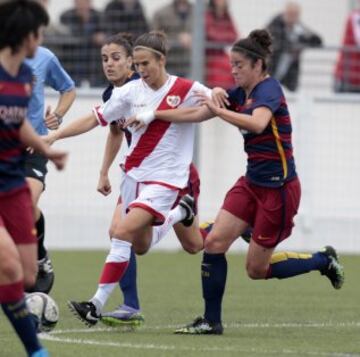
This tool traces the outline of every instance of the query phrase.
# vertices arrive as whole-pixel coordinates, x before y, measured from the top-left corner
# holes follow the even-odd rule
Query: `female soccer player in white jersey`
[[[111,249],[105,264],[98,289],[91,301],[82,303],[70,302],[70,306],[85,323],[92,325],[98,321],[102,309],[114,287],[122,277],[128,265],[132,245],[136,253],[143,254],[150,248],[154,234],[155,240],[174,224],[183,220],[188,215],[187,211],[179,207],[169,212],[177,201],[180,193],[188,185],[190,164],[192,159],[194,132],[193,124],[171,124],[155,120],[152,124],[140,131],[131,130],[132,140],[123,168],[125,175],[121,188],[123,217],[111,229],[112,238]],[[210,90],[196,82],[193,82],[167,74],[165,69],[166,57],[166,45],[165,36],[157,31],[142,35],[136,42],[134,49],[134,63],[141,77],[113,90],[111,98],[102,106],[95,108],[92,114],[73,122],[51,135],[50,140],[76,135],[89,130],[99,124],[104,125],[110,123],[121,124],[125,118],[145,110],[164,109],[195,105],[196,100],[195,91],[202,91],[210,95]],[[202,249],[202,239],[198,228],[194,225],[188,228],[177,227],[178,236],[182,244],[187,251],[194,253]],[[162,225],[163,229],[152,229],[152,225]]]
[[[103,101],[106,102],[111,96],[112,92],[115,87],[119,87],[132,80],[140,78],[138,74],[132,70],[132,41],[131,36],[124,34],[118,34],[108,38],[102,47],[101,52],[103,68],[104,73],[109,82],[108,86],[103,93]],[[111,326],[115,325],[126,326],[138,326],[142,324],[144,320],[140,310],[140,306],[137,288],[137,276],[136,257],[132,249],[128,267],[124,275],[119,284],[124,297],[124,303],[113,311],[102,314],[102,322]],[[99,178],[98,191],[105,196],[109,195],[111,191],[111,184],[108,175],[109,169],[120,149],[124,134],[128,145],[130,146],[131,140],[131,134],[128,130],[124,130],[115,123],[109,126],[110,130],[108,136]],[[194,236],[193,228],[186,227],[180,223],[174,224],[174,229],[185,250],[191,253],[195,253],[202,249],[203,243],[198,231]],[[190,175],[188,184],[185,193],[191,193],[196,200],[199,193],[200,182],[196,168],[193,165],[190,170]],[[119,198],[113,217],[110,229],[110,237],[112,237],[112,233],[121,220],[121,196]],[[158,231],[156,235],[156,240],[160,240],[171,226],[167,224]],[[196,221],[193,226],[196,227]]]

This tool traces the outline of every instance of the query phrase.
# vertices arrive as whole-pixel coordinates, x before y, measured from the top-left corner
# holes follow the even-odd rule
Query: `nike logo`
[[[98,317],[94,317],[91,313],[90,310],[86,315],[86,319],[92,321],[98,321],[99,318]]]
[[[268,240],[272,238],[270,237],[264,237],[260,235],[258,237],[259,240]]]
[[[208,267],[207,268],[211,267],[211,264],[204,263],[200,264],[204,267]]]
[[[42,177],[43,175],[43,173],[38,170],[34,169],[33,170],[33,171],[38,177]]]

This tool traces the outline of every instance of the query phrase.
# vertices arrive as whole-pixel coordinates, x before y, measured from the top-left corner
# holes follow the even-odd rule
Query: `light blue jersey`
[[[44,89],[46,84],[58,92],[63,93],[72,90],[75,86],[73,81],[61,65],[55,54],[46,48],[42,47],[39,47],[33,59],[27,59],[26,62],[33,70],[34,81],[33,86],[33,93],[29,104],[28,113],[28,118],[38,134],[43,135],[47,134],[47,128],[44,121],[44,112],[45,110],[44,105],[45,100]]]

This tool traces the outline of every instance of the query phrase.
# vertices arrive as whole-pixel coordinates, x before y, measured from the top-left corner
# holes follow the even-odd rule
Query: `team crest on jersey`
[[[169,95],[168,97],[167,95],[166,101],[169,106],[173,108],[177,107],[180,103],[181,99],[180,96]]]
[[[253,98],[249,98],[246,100],[245,107],[249,107],[254,103],[254,99]]]

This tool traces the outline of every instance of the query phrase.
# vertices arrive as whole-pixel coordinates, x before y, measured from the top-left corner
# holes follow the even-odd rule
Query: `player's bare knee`
[[[247,263],[246,265],[246,269],[248,277],[251,279],[255,280],[260,279],[264,279],[266,276],[267,272],[267,268],[261,265],[259,265],[251,263]]]
[[[192,255],[194,255],[196,254],[204,248],[204,246],[202,242],[201,244],[195,243],[185,243],[187,244],[182,244],[183,249],[188,253]]]
[[[214,234],[209,234],[205,240],[204,245],[204,249],[209,253],[222,253],[226,252],[226,248],[223,240],[218,236]]]

